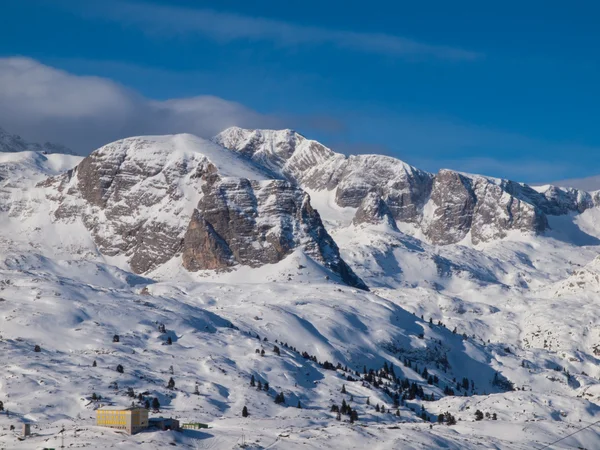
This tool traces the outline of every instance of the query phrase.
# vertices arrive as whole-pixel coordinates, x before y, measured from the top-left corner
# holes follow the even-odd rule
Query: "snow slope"
[[[600,414],[600,288],[598,207],[550,218],[548,231],[540,235],[512,230],[502,239],[474,244],[468,235],[458,243],[437,246],[412,222],[353,222],[358,207],[339,205],[332,190],[308,190],[311,200],[346,263],[371,289],[370,293],[342,284],[325,265],[298,246],[277,263],[233,266],[224,271],[187,271],[181,258],[175,256],[141,274],[134,274],[125,255],[104,253],[78,213],[68,220],[56,220],[57,197],[74,189],[78,170],[56,175],[81,163],[76,157],[27,153],[0,154],[0,354],[0,400],[8,412],[0,413],[0,448],[34,449],[60,446],[62,428],[66,447],[162,449],[169,444],[185,448],[230,448],[277,449],[372,448],[537,449],[597,421]],[[204,192],[194,183],[194,161],[207,157],[226,180],[248,177],[267,184],[278,175],[277,168],[250,164],[247,156],[224,153],[222,148],[188,135],[128,139],[100,156],[128,160],[119,170],[121,187],[97,198],[123,207],[127,195],[179,192],[181,197],[160,196],[159,206],[133,202],[120,212],[125,220],[147,207],[143,217],[162,217],[178,226],[184,215],[177,206],[197,204]],[[209,423],[209,430],[170,432],[149,431],[132,436],[94,426],[94,410],[102,405],[129,405],[143,399],[159,398],[161,409],[150,416],[174,416],[182,420]],[[600,430],[592,427],[562,441],[552,448],[599,448]],[[343,401],[359,414],[353,425],[346,414],[338,421],[331,407]],[[414,398],[381,369],[392,364],[396,378],[424,391]],[[33,436],[21,442],[9,426],[32,423]],[[457,425],[437,424],[437,416],[446,412],[457,418]],[[269,384],[268,392],[250,385],[250,378]],[[284,406],[273,401],[280,391],[286,397]],[[70,205],[76,208],[89,208],[76,197]],[[475,410],[484,412],[484,420],[475,421]],[[240,416],[244,405],[250,410],[247,419]],[[377,371],[374,377],[364,375],[364,369]],[[171,376],[176,388],[166,387]],[[393,393],[401,394],[396,406]],[[87,213],[102,218],[102,212]]]

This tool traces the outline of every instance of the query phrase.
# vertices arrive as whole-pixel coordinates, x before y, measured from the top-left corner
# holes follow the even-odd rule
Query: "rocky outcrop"
[[[184,267],[192,271],[204,269],[222,269],[238,264],[256,267],[279,262],[297,248],[303,248],[307,254],[341,276],[347,284],[362,288],[367,288],[341,259],[338,247],[326,231],[317,212],[311,207],[308,195],[295,185],[283,180],[254,181],[243,178],[237,179],[222,179],[217,175],[203,186],[204,194],[198,204],[184,238],[182,256]]]
[[[309,189],[335,191],[336,203],[343,207],[358,207],[367,194],[376,193],[385,201],[396,220],[411,222],[420,221],[422,207],[430,194],[433,175],[415,168],[397,159],[381,155],[359,155],[347,156],[334,152],[318,142],[306,138],[292,130],[246,130],[234,127],[226,130],[215,137],[214,141],[255,161],[280,175]]]
[[[399,231],[392,213],[384,200],[375,192],[370,192],[363,200],[360,204],[358,209],[353,219],[353,225],[368,224],[385,224],[395,231]]]
[[[516,230],[524,232],[540,233],[547,229],[548,223],[545,213],[536,205],[528,202],[510,194],[500,186],[493,183],[486,179],[481,178],[476,181],[474,190],[477,202],[473,215],[473,221],[471,229],[471,239],[475,244],[505,237],[509,231]]]
[[[469,176],[449,170],[441,170],[435,177],[431,198],[427,208],[431,210],[431,217],[427,219],[425,233],[432,242],[441,245],[459,242],[470,233],[472,242],[475,244],[505,237],[510,230],[538,233],[547,229],[547,217],[540,207],[531,202],[533,189],[511,182],[476,176]],[[526,196],[524,192],[530,193],[530,197]],[[545,198],[538,194],[541,199]]]
[[[208,141],[189,135],[130,138],[113,143],[99,149],[86,158],[73,170],[39,185],[48,189],[48,196],[56,202],[54,219],[67,221],[81,219],[91,234],[97,247],[104,255],[124,258],[135,273],[149,272],[181,254],[183,266],[190,271],[223,269],[239,264],[255,267],[280,261],[298,248],[328,268],[351,286],[367,288],[341,258],[336,244],[325,230],[318,214],[310,205],[309,197],[295,184],[282,179],[274,179],[273,174],[237,154]]]
[[[308,139],[291,130],[246,130],[234,127],[226,130],[215,137],[215,141],[243,155],[277,174],[306,188],[318,191],[335,191],[335,201],[339,206],[358,208],[354,223],[379,222],[377,206],[385,204],[395,221],[412,223],[420,227],[431,242],[442,245],[456,243],[469,236],[474,244],[504,237],[512,230],[539,233],[548,228],[547,216],[581,212],[600,204],[600,193],[592,194],[573,189],[550,186],[535,189],[522,183],[505,180],[462,174],[449,170],[441,170],[436,176],[422,171],[393,158],[380,155],[364,155],[346,156],[336,153],[319,143]]]
[[[472,181],[468,178],[453,171],[443,170],[435,177],[430,201],[433,211],[426,228],[425,233],[432,242],[439,244],[447,244],[461,241],[469,232],[472,224],[474,211],[477,200],[473,190]]]

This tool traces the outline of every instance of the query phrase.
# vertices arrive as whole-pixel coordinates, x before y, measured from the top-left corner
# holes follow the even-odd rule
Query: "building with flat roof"
[[[142,407],[104,407],[96,410],[96,425],[125,431],[130,434],[134,434],[147,428],[148,428],[148,410]]]
[[[179,420],[171,418],[157,417],[159,418],[151,418],[149,421],[149,427],[154,428],[164,431],[169,430],[178,431],[180,428]]]

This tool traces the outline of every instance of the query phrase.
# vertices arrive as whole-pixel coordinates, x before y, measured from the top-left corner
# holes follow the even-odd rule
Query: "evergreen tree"
[[[463,389],[468,390],[469,386],[469,382],[468,378],[464,377],[462,381],[462,385]]]
[[[260,352],[261,356],[265,356],[265,352],[264,349],[261,349],[261,354]]]
[[[303,409],[302,408],[300,400],[298,400],[297,408],[299,409]]]
[[[262,384],[260,380],[257,383],[257,390],[262,390]]]
[[[255,387],[256,383],[255,384],[255,379],[254,375],[251,375],[250,386]]]
[[[242,412],[242,417],[246,418],[249,415],[248,410],[246,406],[244,406]]]
[[[400,417],[400,411],[401,410],[397,409],[395,415],[398,417]]]
[[[148,410],[150,409],[150,402],[147,398],[144,403],[144,408]]]
[[[264,391],[267,391],[268,393],[269,389],[269,384],[270,383],[266,382],[264,384]]]
[[[341,393],[343,394],[347,394],[346,393],[345,385],[342,385]]]
[[[450,426],[454,425],[456,424],[456,420],[455,417],[448,412],[447,411],[444,415],[444,419],[447,425]]]
[[[195,384],[195,388],[194,393],[196,395],[200,395],[199,390],[198,384]]]
[[[34,352],[41,352],[41,347],[39,345],[35,345],[34,350]]]
[[[117,364],[116,371],[119,373],[124,373],[124,369],[122,365],[120,363],[118,366]]]
[[[152,408],[153,410],[158,411],[160,408],[160,403],[158,399],[158,398],[155,397],[152,401]]]
[[[114,343],[118,343],[120,342],[120,338],[119,335],[115,334],[113,337],[113,341]]]
[[[370,405],[370,398],[368,397],[367,396],[366,405]]]
[[[172,345],[172,339],[169,335],[169,337],[167,337],[166,344],[168,345]]]
[[[280,356],[280,350],[278,346],[276,345],[274,345],[273,351],[276,355]]]
[[[380,412],[380,408],[379,404],[377,404],[375,410],[376,408],[376,412]]]
[[[358,414],[356,410],[352,410],[350,414],[350,422],[353,423],[356,421],[358,421]]]
[[[173,378],[171,376],[170,379],[169,379],[167,387],[170,389],[174,389],[175,387],[175,382]]]
[[[475,413],[475,419],[476,421],[480,421],[483,420],[484,416],[482,412],[479,410],[478,409]]]
[[[438,423],[443,423],[444,421],[444,414],[439,414],[437,418]]]
[[[497,415],[498,414],[494,413],[492,415],[492,420],[497,420]]]
[[[94,360],[92,366],[93,367],[97,367],[97,363],[96,360]]]

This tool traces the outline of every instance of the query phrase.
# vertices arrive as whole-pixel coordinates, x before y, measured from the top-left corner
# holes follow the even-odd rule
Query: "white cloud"
[[[189,132],[207,138],[229,126],[236,125],[246,127],[276,127],[281,125],[278,119],[260,114],[238,103],[211,96],[203,96],[163,101],[150,100],[108,79],[96,77],[74,75],[42,64],[29,58],[0,58],[0,126],[10,132],[19,134],[31,141],[56,141],[84,153],[113,140],[133,135]]]
[[[383,33],[374,33],[337,30],[319,27],[299,25],[272,19],[246,16],[203,9],[197,9],[151,4],[140,4],[132,2],[103,2],[83,4],[86,13],[142,28],[148,32],[162,34],[200,34],[221,42],[240,40],[257,41],[269,41],[281,46],[289,46],[326,44],[362,52],[399,57],[425,57],[449,60],[474,60],[482,57],[480,53],[443,45],[433,45],[402,37]]]
[[[570,179],[558,181],[551,183],[556,185],[566,187],[570,187],[580,189],[587,191],[596,191],[600,190],[600,175],[576,179]]]

